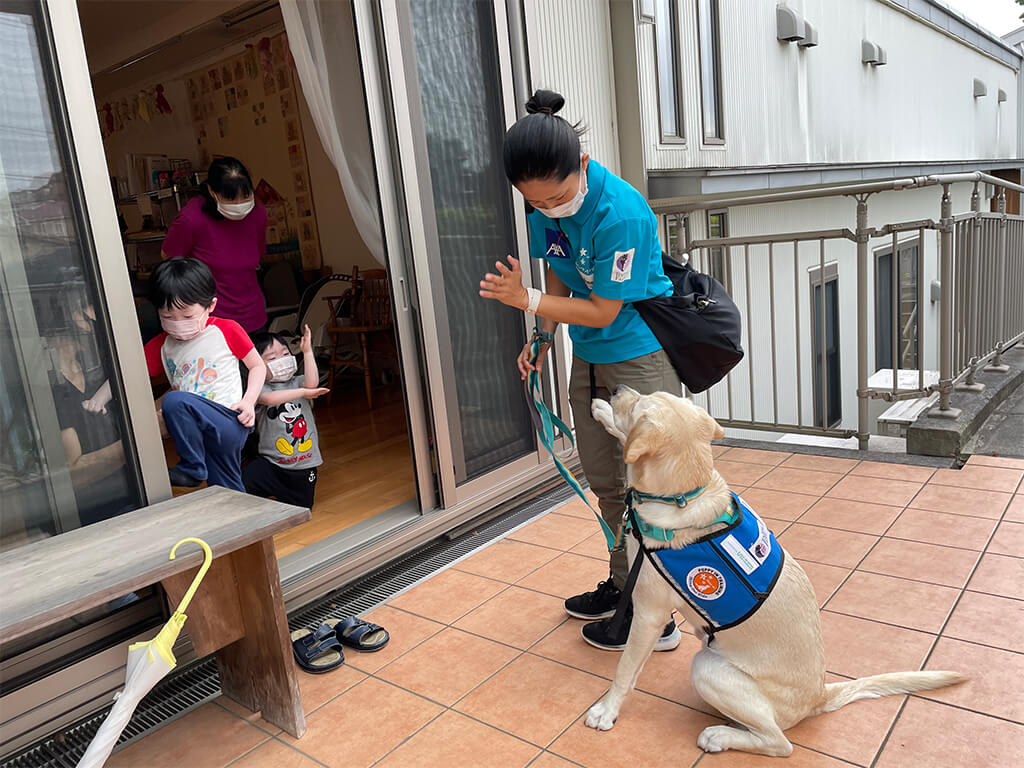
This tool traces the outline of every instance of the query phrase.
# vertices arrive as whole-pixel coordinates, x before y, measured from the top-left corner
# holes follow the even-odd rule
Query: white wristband
[[[525,312],[532,313],[536,313],[543,293],[538,289],[530,287],[526,289],[528,296],[528,305]]]

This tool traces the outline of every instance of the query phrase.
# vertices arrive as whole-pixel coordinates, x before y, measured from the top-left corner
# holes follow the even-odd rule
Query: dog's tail
[[[936,689],[964,682],[969,679],[959,673],[950,671],[912,671],[906,672],[880,674],[840,683],[829,683],[825,685],[825,701],[816,714],[834,711],[846,705],[859,700],[897,694],[904,694],[918,691]]]

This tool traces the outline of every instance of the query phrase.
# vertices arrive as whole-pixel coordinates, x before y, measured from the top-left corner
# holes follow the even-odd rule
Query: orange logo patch
[[[687,586],[690,592],[700,598],[707,600],[715,600],[724,593],[726,586],[725,578],[721,572],[709,566],[700,566],[691,570],[687,576]]]

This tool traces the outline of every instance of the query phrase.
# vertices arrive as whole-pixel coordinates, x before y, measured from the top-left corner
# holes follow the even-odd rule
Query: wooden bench
[[[199,657],[216,653],[223,693],[298,739],[306,730],[272,535],[310,520],[309,510],[217,487],[211,487],[0,554],[3,587],[0,591],[0,643],[5,643],[60,620],[158,582],[164,586],[172,611],[190,584],[204,558],[197,545],[183,544],[172,561],[167,558],[173,545],[184,537],[197,537],[209,543],[215,558],[187,611],[185,628]]]

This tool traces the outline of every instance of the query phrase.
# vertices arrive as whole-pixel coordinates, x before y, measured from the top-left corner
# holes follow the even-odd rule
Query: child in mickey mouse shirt
[[[318,434],[313,416],[311,401],[330,390],[319,387],[319,375],[312,349],[310,328],[306,326],[302,337],[303,373],[297,374],[297,362],[282,337],[272,333],[253,334],[253,344],[268,368],[267,380],[257,401],[256,428],[259,435],[258,457],[242,469],[242,479],[248,493],[308,508],[313,506],[318,468],[322,463]]]

